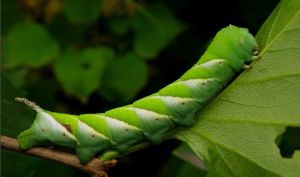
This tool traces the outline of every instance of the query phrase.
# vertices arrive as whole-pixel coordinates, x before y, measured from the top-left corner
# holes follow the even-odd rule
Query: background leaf
[[[86,24],[96,21],[100,14],[100,0],[87,0],[89,1],[82,0],[66,0],[64,6],[65,4],[65,9],[64,11],[67,19],[71,22],[77,24]]]
[[[112,32],[114,32],[116,34],[121,36],[127,34],[129,31],[131,27],[131,24],[129,19],[125,17],[120,16],[118,17],[114,17],[110,19],[112,20],[110,20],[108,25]]]
[[[133,27],[135,31],[134,48],[135,52],[143,57],[150,58],[155,58],[160,51],[173,39],[183,31],[184,27],[183,23],[182,23],[175,18],[170,10],[165,6],[161,4],[153,4],[146,9],[140,8],[139,13],[136,14],[133,19]]]
[[[169,158],[165,168],[160,172],[159,176],[168,177],[206,177],[207,172],[198,168],[195,167],[188,163],[186,163],[180,159],[177,158],[172,156],[172,157]]]
[[[146,83],[148,74],[147,67],[144,61],[141,60],[135,53],[130,53],[123,56],[117,57],[114,61],[110,62],[105,71],[104,78],[102,85],[100,89],[100,94],[105,98],[112,101],[116,102],[120,104],[125,103],[131,100]]]
[[[14,26],[12,30],[8,34],[4,42],[4,64],[7,65],[19,66],[20,65],[32,66],[36,67],[44,65],[56,57],[59,52],[59,47],[57,43],[48,33],[45,27],[33,22],[21,22]]]
[[[107,62],[113,58],[114,54],[112,49],[103,47],[96,48],[87,48],[81,51],[72,50],[72,49],[68,50],[61,56],[60,56],[55,64],[54,69],[56,75],[58,79],[62,84],[66,91],[73,95],[78,96],[83,100],[84,100],[94,91],[100,86],[101,81],[103,73],[105,67]]]
[[[8,78],[8,79],[15,88],[20,88],[24,85],[25,81],[26,73],[27,75],[28,70],[24,68],[19,69],[5,72],[6,78]]]
[[[10,14],[10,16],[6,15],[2,15],[1,36],[2,34],[6,34],[9,30],[14,24],[15,23],[22,20],[24,15],[20,8],[17,4],[17,1],[4,1],[2,2],[1,3],[1,14]]]
[[[300,127],[300,47],[300,2],[296,0],[284,0],[278,5],[260,31],[256,37],[259,42],[261,58],[256,62],[251,69],[246,71],[238,78],[218,97],[202,111],[197,116],[197,122],[195,126],[188,130],[180,132],[177,137],[182,140],[187,142],[195,152],[206,164],[210,171],[216,176],[241,176],[245,177],[262,176],[274,176],[297,177],[300,173],[300,154],[297,150],[291,158],[284,158],[280,156],[280,151],[275,142],[278,136],[284,131],[287,126]]]

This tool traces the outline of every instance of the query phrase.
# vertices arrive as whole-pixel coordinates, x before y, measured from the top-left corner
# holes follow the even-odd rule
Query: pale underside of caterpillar
[[[254,37],[249,33],[247,29],[230,25],[218,32],[208,48],[195,65],[174,82],[163,88],[156,93],[136,101],[129,105],[117,108],[98,114],[71,115],[46,111],[40,108],[36,108],[37,114],[33,125],[18,136],[18,141],[21,148],[26,149],[36,146],[44,145],[47,142],[52,144],[75,149],[79,158],[82,163],[87,163],[91,158],[97,154],[112,152],[124,153],[132,146],[142,142],[158,143],[163,139],[167,132],[177,127],[191,126],[194,121],[194,114],[202,108],[224,88],[232,79],[236,73],[240,72],[245,64],[251,62],[257,53],[257,44]]]

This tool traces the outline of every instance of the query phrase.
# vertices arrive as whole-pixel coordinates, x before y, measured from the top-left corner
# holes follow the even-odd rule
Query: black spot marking
[[[95,134],[92,134],[92,137],[95,138]]]
[[[65,132],[64,134],[63,132],[63,136],[66,136]]]
[[[130,130],[127,128],[125,128],[125,131],[128,132]]]

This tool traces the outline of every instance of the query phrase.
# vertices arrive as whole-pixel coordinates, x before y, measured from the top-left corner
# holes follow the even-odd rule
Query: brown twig
[[[20,149],[20,148],[16,140],[16,139],[1,135],[1,147],[5,148],[6,149],[12,150],[23,153],[28,154],[42,158],[49,160],[50,160],[64,164],[73,167],[91,174],[94,174],[100,177],[107,177],[107,173],[104,171],[114,166],[117,162],[116,160],[110,160],[105,162],[101,162],[99,159],[95,158],[91,160],[88,164],[84,165],[80,164],[79,160],[76,155],[72,154],[47,148],[39,147],[32,148],[28,150],[24,150]]]

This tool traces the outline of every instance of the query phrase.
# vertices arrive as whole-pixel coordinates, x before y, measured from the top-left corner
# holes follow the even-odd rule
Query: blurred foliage
[[[132,1],[107,1],[93,0],[89,1],[77,0],[56,1],[44,0],[22,0],[3,3],[8,9],[3,20],[12,26],[3,37],[2,70],[8,73],[8,77],[14,85],[20,88],[26,86],[29,72],[34,72],[41,81],[46,70],[61,83],[63,94],[77,99],[83,103],[87,102],[91,94],[95,93],[110,101],[118,104],[125,103],[133,99],[140,90],[145,86],[148,75],[146,59],[155,59],[164,48],[183,31],[184,27],[183,23],[179,21],[165,4],[159,3],[152,3],[145,5]],[[23,8],[24,18],[18,18],[11,24],[10,14],[13,10],[20,11],[16,8]],[[102,9],[105,17],[101,15]]]
[[[79,0],[66,0],[64,3],[64,12],[66,16],[67,19],[71,22],[76,24],[80,24],[91,23],[96,21],[100,14],[100,1],[98,0],[91,0],[87,1]]]
[[[134,53],[130,53],[123,56],[117,57],[107,65],[107,69],[104,75],[105,80],[103,80],[103,87],[99,91],[102,96],[106,98],[112,102],[117,100],[121,103],[125,103],[129,102],[146,83],[148,74],[147,65],[139,56]],[[119,82],[121,81],[127,81],[125,82]]]
[[[58,79],[62,84],[65,91],[73,95],[77,96],[83,100],[98,88],[100,87],[100,83],[103,77],[102,76],[107,62],[113,58],[114,56],[113,50],[110,48],[99,47],[97,48],[87,48],[80,50],[67,50],[59,57],[54,65],[54,70],[55,74]]]
[[[141,9],[138,14],[134,16],[132,23],[134,30],[135,34],[134,41],[134,48],[135,52],[146,58],[155,58],[158,54],[169,42],[171,40],[183,31],[184,25],[175,18],[167,7],[161,4],[155,4],[153,5],[149,5],[147,10],[140,8]]]
[[[32,122],[25,110],[18,104],[14,103],[13,98],[20,95],[15,92],[13,87],[18,89],[21,95],[36,102],[42,107],[49,110],[70,113],[78,113],[101,112],[116,106],[129,103],[133,100],[154,92],[158,89],[176,79],[195,62],[207,46],[208,42],[219,29],[230,24],[247,27],[255,34],[279,0],[240,0],[220,1],[216,0],[204,1],[182,0],[88,0],[4,0],[1,7],[2,24],[1,31],[1,74],[5,76],[6,80],[1,77],[1,105],[2,129],[2,134],[15,136]],[[110,172],[110,176],[205,176],[206,172],[200,171],[178,159],[170,157],[170,150],[176,147],[178,143],[171,143],[167,142],[120,159],[120,164]],[[85,175],[75,170],[50,162],[2,150],[2,159],[7,163],[2,163],[3,176],[50,176],[81,176]],[[292,132],[288,134],[292,137],[296,134]],[[293,138],[288,140],[292,144]],[[14,111],[17,107],[20,112]]]
[[[160,172],[160,176],[165,177],[206,177],[207,173],[207,171],[197,168],[194,166],[179,159],[173,156],[171,156],[168,160],[166,164],[164,169]]]
[[[44,27],[37,23],[31,22],[20,22],[15,25],[9,32],[6,37],[4,42],[4,67],[7,66],[13,67],[20,66],[25,66],[40,67],[46,64],[58,55],[59,51],[59,47],[57,43],[54,39],[49,36],[48,32]]]

